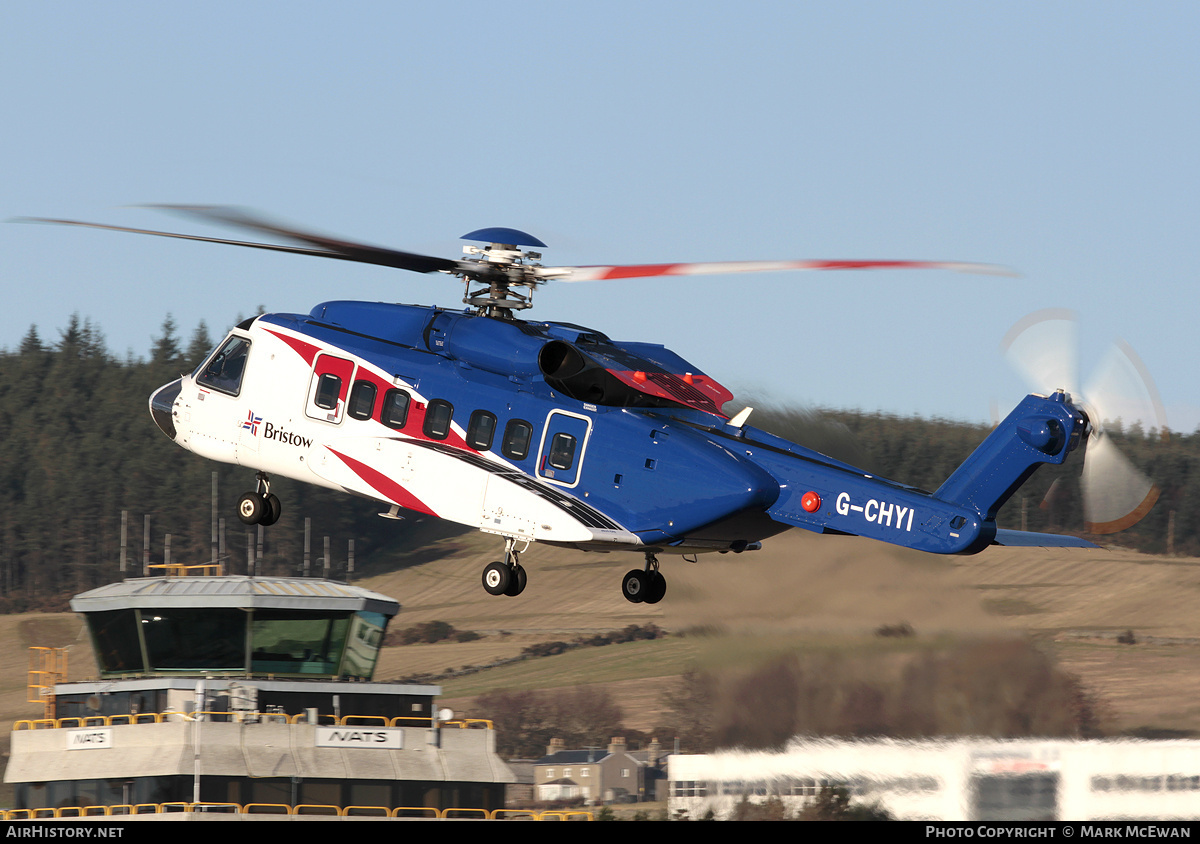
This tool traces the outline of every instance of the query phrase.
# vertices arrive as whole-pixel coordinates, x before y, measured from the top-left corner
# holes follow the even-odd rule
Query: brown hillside
[[[478,533],[440,539],[421,550],[419,563],[361,581],[364,585],[397,598],[404,607],[394,627],[439,619],[486,635],[482,641],[387,648],[376,676],[380,679],[487,663],[518,653],[528,644],[651,622],[673,632],[705,630],[710,634],[576,651],[443,682],[447,704],[469,711],[471,697],[492,687],[551,687],[603,681],[627,711],[629,727],[647,729],[657,721],[661,691],[689,666],[746,661],[787,650],[841,649],[850,657],[856,650],[922,646],[930,641],[995,634],[1036,635],[1113,708],[1119,728],[1200,729],[1200,559],[1148,556],[1121,550],[992,549],[973,557],[937,557],[852,538],[817,536],[796,530],[772,540],[760,552],[702,556],[694,563],[663,555],[661,567],[669,582],[667,597],[657,606],[628,604],[617,588],[622,573],[640,563],[639,555],[582,553],[535,545],[521,559],[529,573],[529,586],[520,598],[494,598],[483,593],[479,579],[484,564],[500,556],[501,541]],[[93,671],[83,626],[69,613],[0,616],[0,631],[10,646],[0,654],[0,713],[5,727],[17,718],[39,717],[39,706],[24,702],[28,644],[71,645],[71,679],[82,679]],[[901,643],[872,635],[878,626],[901,622],[908,622],[918,635]],[[1132,629],[1138,644],[1120,644],[1116,635]]]
[[[907,622],[917,631],[916,641],[998,634],[1034,634],[1054,650],[1061,662],[1111,705],[1120,728],[1200,729],[1200,559],[1149,556],[1123,550],[1025,549],[994,548],[972,557],[939,557],[854,538],[817,536],[796,530],[769,541],[759,552],[701,556],[695,564],[664,555],[661,567],[669,582],[667,598],[656,607],[628,604],[617,590],[621,574],[639,562],[634,554],[587,554],[534,545],[521,559],[529,572],[529,587],[520,598],[489,598],[478,584],[483,565],[499,556],[499,541],[479,534],[445,540],[446,558],[369,580],[370,586],[398,598],[404,606],[400,626],[441,618],[463,629],[507,634],[464,645],[443,644],[390,649],[380,677],[488,662],[496,656],[517,654],[528,643],[652,621],[673,632],[706,627],[722,635],[674,640],[672,659],[649,663],[635,659],[629,679],[616,687],[634,727],[652,727],[662,685],[692,663],[745,660],[747,655],[817,647],[882,647],[873,633],[880,625]],[[510,679],[505,668],[444,684],[446,693],[459,706],[470,704],[455,695],[477,693],[479,686],[553,686],[582,681],[608,648],[540,660],[541,675]],[[1117,635],[1132,629],[1138,644],[1119,644]]]

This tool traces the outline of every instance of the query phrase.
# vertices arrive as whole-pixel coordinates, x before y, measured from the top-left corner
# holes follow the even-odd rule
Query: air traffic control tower
[[[232,576],[171,576],[131,579],[79,594],[70,607],[85,617],[100,680],[54,683],[45,719],[16,722],[5,780],[14,786],[17,807],[29,810],[77,806],[81,813],[139,814],[202,804],[207,810],[289,814],[418,814],[432,810],[503,808],[505,784],[515,779],[495,752],[494,732],[484,723],[440,722],[435,702],[437,686],[371,682],[386,626],[401,608],[396,601],[365,589],[328,580]]]

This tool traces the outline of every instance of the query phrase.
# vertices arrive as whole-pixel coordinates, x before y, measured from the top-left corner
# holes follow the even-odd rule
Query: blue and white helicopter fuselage
[[[380,501],[394,517],[407,509],[504,537],[507,557],[484,572],[489,592],[518,594],[526,579],[517,559],[518,547],[533,541],[588,550],[644,552],[647,566],[627,574],[622,590],[629,600],[657,601],[665,590],[656,555],[755,550],[763,539],[795,526],[822,533],[859,535],[934,553],[974,553],[991,544],[1088,545],[1077,538],[996,530],[997,509],[1041,463],[1062,463],[1089,423],[1066,394],[1027,397],[940,489],[932,493],[883,479],[725,416],[720,408],[732,395],[699,369],[658,344],[616,343],[597,331],[563,323],[530,322],[415,305],[337,301],[320,304],[308,315],[266,314],[241,323],[193,373],[158,389],[149,402],[155,421],[177,444],[207,458],[256,470],[260,488],[242,498],[242,521],[272,524],[280,514],[268,478],[279,475]]]
[[[149,401],[156,424],[178,444],[203,456],[255,469],[259,486],[239,500],[239,517],[248,524],[271,525],[280,515],[279,498],[269,491],[273,474],[381,501],[395,518],[404,510],[429,514],[504,537],[505,558],[484,568],[483,587],[493,594],[519,595],[527,579],[517,555],[529,541],[602,551],[625,549],[643,552],[646,566],[626,573],[621,589],[629,601],[655,603],[666,593],[656,554],[743,551],[788,528],[866,537],[940,554],[975,553],[992,544],[1091,546],[1079,538],[996,529],[998,509],[1042,463],[1061,464],[1091,428],[1088,416],[1065,391],[1027,397],[938,489],[930,493],[873,475],[745,424],[748,408],[730,419],[721,410],[733,395],[693,365],[659,345],[612,341],[600,332],[567,323],[523,321],[516,316],[532,306],[533,291],[544,284],[730,273],[918,269],[1007,275],[1010,271],[989,264],[900,260],[792,260],[543,267],[538,238],[519,230],[495,226],[466,233],[465,258],[453,259],[413,253],[306,231],[233,207],[170,205],[164,210],[281,239],[287,243],[263,243],[59,219],[44,222],[222,244],[394,268],[465,281],[464,312],[412,305],[342,301],[324,302],[307,315],[267,314],[242,322],[194,372],[157,390]],[[1104,529],[1119,529],[1154,504],[1158,492],[1147,481],[1126,506],[1109,507]]]

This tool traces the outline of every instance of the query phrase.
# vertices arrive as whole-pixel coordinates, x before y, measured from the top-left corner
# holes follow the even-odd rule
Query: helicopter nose
[[[175,400],[181,392],[182,377],[161,387],[152,394],[149,400],[149,406],[152,417],[157,426],[170,438],[174,440],[176,436],[176,430],[173,418],[173,405]]]

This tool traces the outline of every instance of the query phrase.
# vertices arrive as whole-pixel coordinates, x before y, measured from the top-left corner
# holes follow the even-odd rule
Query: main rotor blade
[[[900,260],[800,260],[796,261],[760,261],[589,266],[540,268],[536,270],[538,277],[572,282],[666,276],[682,276],[712,274],[729,274],[776,271],[903,269],[933,269],[1007,276],[1017,275],[1011,269],[996,265],[962,262],[947,262]]]
[[[457,269],[459,262],[432,256],[427,256],[335,238],[279,224],[256,215],[244,209],[228,206],[213,206],[159,204],[144,206],[231,226],[248,229],[298,241],[360,261],[407,269],[411,263],[430,262],[437,265],[431,270],[417,270],[422,272]],[[389,263],[381,262],[378,258],[385,258]],[[390,261],[405,261],[404,265]]]
[[[462,262],[334,239],[280,227],[271,227],[267,224],[255,225],[248,216],[245,223],[233,223],[231,219],[224,222],[274,233],[325,248],[310,248],[242,241],[61,219],[43,218],[19,218],[17,222],[35,222],[76,226],[246,247],[357,262],[427,273],[440,271],[453,272],[460,271]]]

